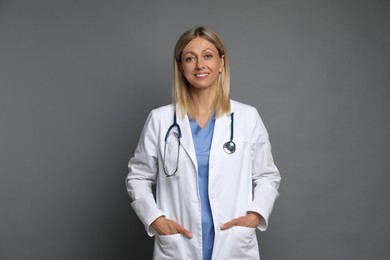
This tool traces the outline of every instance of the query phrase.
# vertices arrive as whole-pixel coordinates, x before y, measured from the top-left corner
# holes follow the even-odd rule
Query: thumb
[[[186,238],[191,239],[192,237],[192,233],[190,231],[179,225],[177,228],[177,231],[181,234],[185,236]]]
[[[221,230],[225,230],[230,228],[236,225],[236,219],[232,219],[234,220],[229,221],[225,223],[224,223],[220,226]]]

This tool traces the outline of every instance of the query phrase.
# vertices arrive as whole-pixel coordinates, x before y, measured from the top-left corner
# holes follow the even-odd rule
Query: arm
[[[272,212],[275,201],[279,194],[278,191],[281,179],[280,174],[274,162],[271,151],[271,145],[269,141],[269,137],[266,129],[257,111],[255,115],[257,120],[254,132],[255,140],[252,149],[253,153],[252,164],[252,175],[254,191],[253,196],[253,200],[247,211],[250,212],[257,212],[261,217],[261,224],[258,226],[260,230],[265,231],[268,226],[270,216]]]
[[[152,236],[156,234],[161,235],[167,235],[180,233],[186,237],[191,239],[192,233],[174,221],[166,218],[164,212],[157,206],[152,189],[152,185],[155,184],[158,172],[158,136],[156,133],[157,123],[152,110],[147,119],[134,155],[130,160],[128,166],[129,171],[126,180],[127,191],[132,200],[132,207],[141,221],[143,223],[148,234]]]
[[[131,205],[150,236],[154,235],[155,231],[150,228],[150,224],[156,219],[164,214],[158,207],[155,201],[152,190],[152,186],[155,182],[158,170],[158,156],[157,154],[158,140],[156,132],[157,127],[152,111],[149,115],[143,129],[136,149],[134,155],[130,160],[128,166],[129,171],[126,180],[127,191],[132,201]]]
[[[242,226],[255,228],[257,227],[263,231],[267,229],[270,215],[275,201],[278,196],[278,189],[280,182],[280,175],[278,170],[274,163],[271,151],[271,146],[269,140],[268,134],[262,121],[256,109],[252,109],[253,114],[251,118],[255,123],[251,136],[253,137],[252,141],[253,145],[251,150],[252,166],[253,199],[247,210],[247,214],[231,220],[221,225],[221,229],[227,229],[236,226]]]

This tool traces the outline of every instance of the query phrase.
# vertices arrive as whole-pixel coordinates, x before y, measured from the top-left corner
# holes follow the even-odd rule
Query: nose
[[[197,58],[196,61],[196,69],[198,69],[199,70],[204,68],[204,66],[203,59],[201,58]]]

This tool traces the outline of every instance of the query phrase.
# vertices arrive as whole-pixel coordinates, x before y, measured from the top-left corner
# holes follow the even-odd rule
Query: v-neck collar
[[[210,159],[214,157],[223,145],[224,142],[229,139],[230,133],[230,128],[231,122],[230,117],[230,113],[215,119],[215,123],[213,132],[213,137],[212,144],[210,152]],[[197,169],[196,157],[194,145],[191,130],[190,122],[189,118],[187,114],[182,118],[178,118],[178,123],[181,128],[183,138],[181,138],[181,142],[182,146],[190,158],[193,163],[193,166]],[[233,101],[231,104],[231,113],[234,112],[235,107]],[[178,105],[176,105],[176,110],[179,111]]]
[[[210,128],[213,127],[213,126],[215,122],[215,113],[212,113],[205,126],[202,128],[195,119],[189,118],[192,133],[197,136],[201,136],[200,137],[208,135],[210,131]]]

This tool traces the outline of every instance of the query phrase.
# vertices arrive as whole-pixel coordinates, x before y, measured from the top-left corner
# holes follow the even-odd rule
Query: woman
[[[230,81],[228,57],[223,43],[218,35],[209,28],[197,27],[184,32],[175,46],[173,88],[174,104],[161,107],[152,111],[147,119],[134,155],[129,162],[129,172],[126,180],[127,190],[132,200],[132,207],[145,226],[147,233],[151,236],[155,235],[154,259],[260,259],[255,229],[266,230],[271,212],[278,193],[280,175],[272,157],[268,135],[256,108],[231,100],[229,96]],[[154,183],[156,186],[155,197],[151,189]]]

